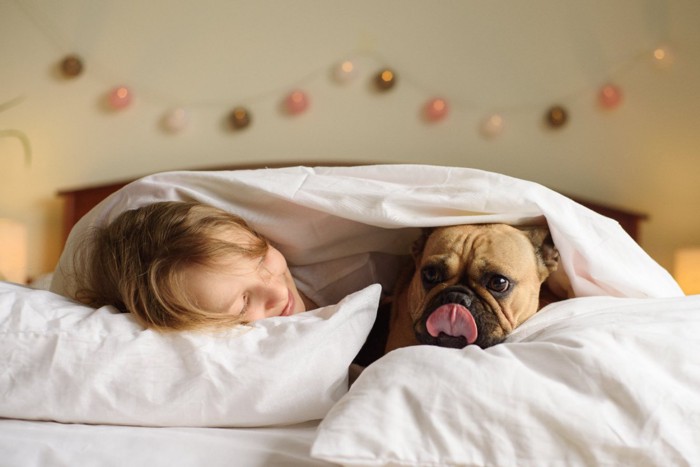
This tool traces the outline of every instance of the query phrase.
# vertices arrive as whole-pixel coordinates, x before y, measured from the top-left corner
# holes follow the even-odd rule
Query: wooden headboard
[[[63,244],[64,244],[72,228],[78,220],[97,204],[111,194],[136,179],[130,179],[103,184],[59,191],[58,194],[64,201],[63,232]],[[641,213],[593,202],[575,197],[570,197],[583,205],[603,215],[617,220],[632,238],[639,242],[640,238],[640,227],[642,222],[649,218],[646,214]],[[192,169],[187,170],[238,170],[287,167],[291,165],[320,166],[342,166],[363,165],[357,162],[351,163],[336,162],[330,163],[309,162],[305,163],[301,162],[292,164],[285,163],[254,164]]]

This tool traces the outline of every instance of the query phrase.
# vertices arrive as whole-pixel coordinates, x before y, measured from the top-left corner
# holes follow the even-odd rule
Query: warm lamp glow
[[[685,293],[689,295],[696,294],[700,294],[700,247],[683,248],[676,251],[674,261],[674,276],[677,281]]]
[[[0,219],[0,279],[18,283],[26,283],[27,279],[27,235],[25,226],[15,221],[8,219]]]

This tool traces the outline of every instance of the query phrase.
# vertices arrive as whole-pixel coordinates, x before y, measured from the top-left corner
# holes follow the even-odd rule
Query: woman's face
[[[193,266],[187,271],[186,285],[196,301],[198,306],[211,311],[218,311],[240,317],[242,322],[252,322],[260,319],[279,316],[288,316],[305,311],[305,305],[296,287],[284,257],[278,250],[270,246],[265,256],[261,258],[248,258],[235,255],[229,258],[223,258],[220,264],[213,267]],[[249,233],[238,231],[228,231],[220,234],[220,239],[241,244],[253,242]]]

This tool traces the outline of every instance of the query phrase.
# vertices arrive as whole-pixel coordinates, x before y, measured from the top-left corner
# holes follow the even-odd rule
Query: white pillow
[[[293,423],[322,418],[333,404],[348,390],[348,366],[363,344],[374,322],[380,293],[380,285],[370,286],[345,298],[338,304],[291,317],[265,319],[253,325],[215,333],[182,333],[164,334],[142,329],[129,314],[121,314],[109,306],[95,310],[53,293],[0,282],[0,417],[82,423],[158,426],[234,426],[243,427]]]
[[[396,350],[369,366],[321,424],[311,453],[314,457],[346,465],[448,466],[453,465],[700,465],[700,296],[667,299],[580,298],[551,305],[526,322],[507,342],[484,350],[471,346],[460,350],[421,346]]]

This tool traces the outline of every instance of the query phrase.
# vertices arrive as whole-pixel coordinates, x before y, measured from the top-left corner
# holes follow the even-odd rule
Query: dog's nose
[[[471,295],[468,290],[459,287],[459,290],[449,289],[447,290],[439,296],[437,305],[441,305],[449,303],[453,303],[462,305],[468,308],[471,304],[473,300]]]

